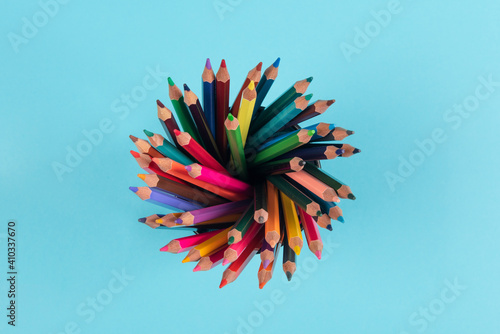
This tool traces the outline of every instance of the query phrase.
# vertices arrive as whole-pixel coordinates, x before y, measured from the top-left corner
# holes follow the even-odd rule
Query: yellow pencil
[[[222,246],[227,243],[227,235],[232,226],[222,231],[211,238],[192,248],[182,262],[183,263],[195,261],[199,260],[201,257],[206,256],[215,251]]]
[[[292,248],[295,253],[299,255],[303,245],[303,241],[301,229],[295,205],[293,201],[287,196],[282,192],[280,192],[281,197],[281,201],[283,209],[284,217],[288,243],[290,248]]]
[[[248,87],[244,89],[238,114],[238,119],[240,123],[240,128],[242,136],[242,142],[244,147],[246,141],[254,108],[257,95],[255,88],[255,84],[254,81],[250,81]]]

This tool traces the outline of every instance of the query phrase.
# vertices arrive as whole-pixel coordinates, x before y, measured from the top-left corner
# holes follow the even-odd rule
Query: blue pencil
[[[277,58],[275,62],[270,66],[266,69],[261,79],[258,84],[256,89],[257,93],[257,96],[254,109],[253,118],[257,117],[257,111],[261,106],[263,101],[274,82],[278,74],[278,69],[280,61],[280,58]]]
[[[215,135],[215,117],[216,109],[215,102],[216,104],[215,87],[215,76],[209,58],[207,58],[206,63],[204,70],[202,74],[203,96],[203,108],[207,121],[209,128],[213,135]]]

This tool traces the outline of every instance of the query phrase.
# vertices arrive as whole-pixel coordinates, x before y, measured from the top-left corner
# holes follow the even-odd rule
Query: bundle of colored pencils
[[[174,113],[157,99],[158,117],[167,138],[144,129],[148,141],[130,135],[138,151],[130,151],[138,163],[147,173],[137,175],[145,182],[147,186],[129,188],[141,199],[166,208],[174,212],[152,215],[138,220],[154,229],[191,229],[195,234],[172,240],[160,251],[175,253],[188,252],[182,262],[198,262],[192,271],[209,270],[220,264],[228,266],[222,276],[220,288],[235,280],[255,254],[260,254],[261,264],[257,274],[260,289],[271,279],[278,257],[279,250],[283,246],[282,267],[289,281],[296,270],[297,257],[304,246],[304,235],[309,249],[320,259],[323,245],[318,227],[332,230],[332,220],[344,222],[342,211],[337,204],[341,199],[356,199],[349,187],[320,168],[320,160],[351,156],[361,151],[348,144],[338,143],[354,132],[332,124],[318,123],[302,127],[301,123],[323,114],[335,100],[319,100],[310,104],[312,94],[304,95],[313,77],[298,81],[265,108],[263,102],[277,77],[279,58],[261,74],[262,62],[249,71],[232,105],[230,106],[230,78],[224,59],[216,75],[208,58],[202,74],[202,100],[185,83],[183,93],[172,79],[168,79],[169,96],[173,106]]]

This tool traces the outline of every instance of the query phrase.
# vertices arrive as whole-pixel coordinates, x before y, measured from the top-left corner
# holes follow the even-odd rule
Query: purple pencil
[[[243,200],[241,201],[231,202],[212,206],[183,213],[175,222],[178,224],[189,225],[197,224],[203,222],[223,216],[232,214],[241,213],[246,209],[252,200]]]
[[[274,248],[264,239],[262,245],[260,249],[260,255],[264,270],[274,259]]]
[[[154,204],[168,208],[173,209],[184,210],[182,211],[194,210],[202,208],[202,207],[199,203],[187,201],[181,198],[173,196],[167,193],[156,188],[142,187],[129,187],[129,189],[135,193],[141,199]]]

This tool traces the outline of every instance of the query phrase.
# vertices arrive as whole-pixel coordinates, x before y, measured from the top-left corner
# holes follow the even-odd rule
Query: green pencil
[[[232,229],[228,233],[227,238],[228,236],[228,244],[230,245],[237,242],[241,241],[243,236],[255,220],[253,219],[254,213],[254,203],[252,202],[234,225]]]
[[[198,132],[190,113],[184,101],[184,98],[181,91],[175,84],[169,76],[168,80],[169,90],[169,98],[170,98],[175,111],[178,117],[182,127],[184,131],[189,133],[198,143],[202,143],[199,137]]]
[[[248,179],[247,164],[244,152],[240,128],[238,119],[234,117],[230,112],[224,124],[225,126],[231,154],[233,161],[234,167],[240,177],[244,179]]]
[[[258,152],[253,160],[254,161],[249,161],[249,165],[254,166],[258,165],[273,159],[285,153],[309,142],[315,132],[314,130],[307,130],[303,129],[301,130],[297,130],[291,133],[279,141],[273,144]]]
[[[356,199],[351,190],[349,186],[346,185],[339,180],[335,178],[327,173],[323,171],[310,162],[307,162],[305,166],[304,165],[304,170],[310,174],[334,189],[340,198],[347,198],[352,200]]]

